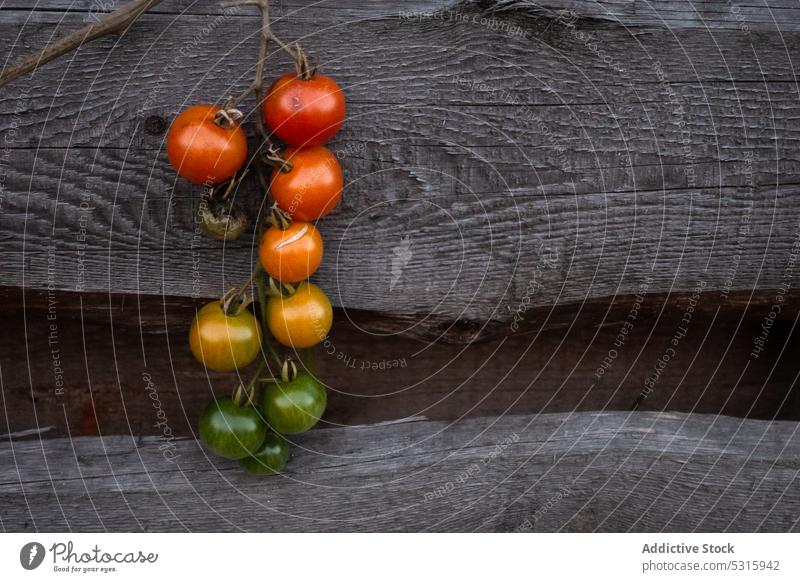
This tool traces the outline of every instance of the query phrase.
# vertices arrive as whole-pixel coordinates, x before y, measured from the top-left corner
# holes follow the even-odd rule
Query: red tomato
[[[279,207],[297,220],[308,222],[313,221],[327,214],[340,202],[343,183],[341,168],[334,154],[322,145],[308,148],[287,148],[283,153],[283,157],[292,164],[292,169],[286,173],[277,169],[273,171],[270,190]]]
[[[245,162],[247,155],[247,143],[245,134],[236,120],[230,128],[218,125],[214,120],[221,108],[215,105],[201,104],[192,106],[180,113],[171,126],[167,138],[167,153],[169,160],[179,175],[196,184],[218,184],[232,178]]]
[[[343,93],[337,83],[327,76],[317,73],[307,80],[300,78],[291,72],[279,78],[271,87],[263,104],[263,112],[266,123],[281,140],[292,146],[303,147],[323,144],[338,132],[344,120],[345,114],[345,101]]]

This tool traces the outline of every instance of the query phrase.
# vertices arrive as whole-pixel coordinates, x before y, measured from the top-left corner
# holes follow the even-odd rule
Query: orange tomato
[[[306,147],[326,143],[340,128],[345,118],[345,102],[344,95],[336,82],[328,76],[317,73],[309,79],[303,79],[290,72],[276,80],[269,90],[263,105],[263,112],[266,123],[281,140],[290,145],[300,147]]]
[[[315,285],[304,281],[297,288],[296,292],[288,298],[276,297],[270,298],[267,303],[267,322],[271,333],[281,344],[296,349],[312,347],[324,340],[331,328],[333,319],[332,307],[327,297],[321,289]]]
[[[273,226],[266,230],[261,239],[259,247],[259,259],[265,271],[272,277],[280,281],[288,283],[296,283],[309,278],[317,269],[321,263],[323,252],[323,242],[320,233],[312,224],[305,222],[293,222],[285,231]]]
[[[287,148],[283,153],[283,157],[292,164],[292,169],[286,173],[277,169],[273,171],[270,190],[278,206],[297,220],[309,222],[321,218],[335,208],[340,201],[343,184],[343,178],[341,168],[334,154],[322,145],[303,149]]]
[[[192,106],[180,113],[174,121],[167,136],[167,157],[179,175],[196,184],[218,184],[232,178],[247,160],[247,143],[245,134],[238,122],[234,122],[233,127],[228,128],[219,126],[214,120],[221,108],[214,105],[201,104]]]

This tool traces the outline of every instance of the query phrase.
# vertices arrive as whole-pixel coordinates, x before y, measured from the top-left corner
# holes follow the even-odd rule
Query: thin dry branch
[[[6,69],[0,75],[0,87],[1,87],[23,75],[33,71],[42,65],[79,47],[85,43],[107,35],[124,33],[133,22],[146,11],[159,4],[162,0],[133,0],[123,6],[105,15],[98,20],[60,39],[37,52],[24,58]]]
[[[266,128],[260,110],[263,100],[264,75],[268,46],[270,41],[274,42],[294,58],[300,72],[303,63],[307,64],[307,57],[298,44],[294,50],[279,39],[272,31],[271,26],[269,0],[236,0],[228,2],[223,2],[221,6],[223,10],[231,8],[246,6],[253,6],[259,8],[261,15],[261,21],[259,51],[253,82],[239,96],[230,98],[226,104],[226,108],[236,107],[242,101],[254,93],[258,111],[255,117],[258,137],[257,153],[255,157],[256,172],[259,182],[266,193],[268,189],[268,181],[265,174],[264,163],[269,162],[277,167],[286,168],[291,168],[291,164],[282,158],[275,147],[270,141],[269,133]],[[262,150],[266,150],[263,158],[259,155]]]

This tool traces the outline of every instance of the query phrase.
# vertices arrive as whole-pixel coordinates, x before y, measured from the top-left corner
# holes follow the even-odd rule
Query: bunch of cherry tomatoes
[[[199,309],[188,333],[192,354],[211,371],[238,371],[260,358],[260,363],[250,382],[240,382],[230,397],[215,398],[204,410],[199,420],[199,438],[210,451],[226,459],[237,460],[246,471],[257,474],[273,474],[283,469],[289,456],[285,435],[295,435],[311,429],[323,415],[327,401],[326,389],[312,374],[289,359],[279,358],[271,339],[293,350],[311,348],[326,338],[333,320],[331,302],[319,287],[308,281],[323,260],[323,238],[314,223],[334,209],[340,201],[344,179],[336,156],[323,144],[339,131],[345,116],[345,99],[339,86],[330,77],[298,65],[298,72],[285,74],[271,85],[263,102],[259,129],[268,128],[266,153],[253,162],[272,165],[268,180],[263,180],[274,200],[267,227],[263,226],[259,246],[259,260],[250,279],[241,289],[232,291]],[[174,120],[167,138],[167,156],[179,175],[192,182],[205,185],[211,194],[197,212],[201,223],[211,237],[228,241],[242,233],[247,222],[226,198],[241,182],[248,157],[248,142],[240,124],[241,112],[228,105],[199,104],[187,108]],[[258,290],[259,318],[252,311],[245,290],[253,283]],[[267,356],[273,357],[281,374],[276,378],[263,378]],[[271,140],[276,137],[287,146],[279,151]]]

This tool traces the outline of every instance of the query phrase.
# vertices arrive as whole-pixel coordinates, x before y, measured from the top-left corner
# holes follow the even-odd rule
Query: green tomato
[[[252,455],[240,460],[239,463],[242,468],[249,473],[259,475],[266,475],[279,473],[285,466],[288,459],[289,451],[286,441],[280,435],[270,432],[266,437],[260,449]]]
[[[221,398],[210,403],[201,415],[199,422],[199,432],[201,441],[214,453],[227,459],[236,460],[244,458],[258,451],[265,439],[267,432],[267,427],[258,411],[251,405],[238,406],[231,398]]]
[[[327,396],[326,391],[322,384],[306,372],[302,371],[297,374],[295,379],[289,382],[275,381],[268,383],[263,391],[262,398],[262,409],[268,424],[278,433],[290,435],[302,433],[313,427],[324,413],[327,402]]]

